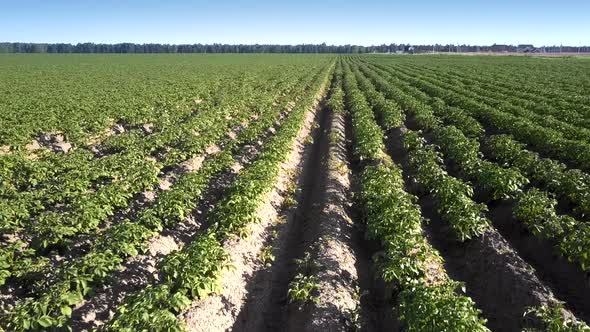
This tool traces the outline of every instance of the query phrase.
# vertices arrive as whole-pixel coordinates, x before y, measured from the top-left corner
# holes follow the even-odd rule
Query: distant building
[[[510,51],[510,47],[509,45],[501,44],[492,44],[494,45],[490,46],[490,51],[493,52],[501,53],[505,53]]]
[[[519,44],[517,48],[517,52],[522,53],[530,53],[535,52],[536,48],[531,44]]]

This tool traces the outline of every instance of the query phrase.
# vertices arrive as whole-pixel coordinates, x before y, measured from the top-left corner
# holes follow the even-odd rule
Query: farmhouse
[[[510,46],[505,44],[492,44],[494,45],[490,46],[490,51],[495,52],[509,52],[510,48]]]
[[[519,44],[517,47],[517,52],[522,53],[531,53],[535,51],[537,49],[531,44]]]

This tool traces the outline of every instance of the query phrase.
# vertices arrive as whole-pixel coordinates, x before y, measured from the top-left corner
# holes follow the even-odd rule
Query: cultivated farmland
[[[425,56],[364,55],[177,55],[1,55],[0,62],[0,328],[9,331],[75,330],[124,331],[516,331],[590,331],[590,187],[590,62],[582,58],[563,58],[429,55]]]

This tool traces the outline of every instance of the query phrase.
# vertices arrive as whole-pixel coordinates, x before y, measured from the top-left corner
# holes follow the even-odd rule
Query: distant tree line
[[[163,44],[151,43],[147,44],[125,43],[112,44],[86,43],[71,44],[67,43],[41,43],[1,42],[0,47],[0,53],[344,53],[352,54],[367,53],[398,53],[483,52],[546,52],[550,53],[565,52],[569,53],[582,52],[590,52],[590,46],[551,46],[535,47],[531,45],[513,45],[495,44],[491,46],[439,44],[432,45],[386,44],[370,46],[346,45],[307,44],[293,45],[261,44],[239,44],[235,45],[227,44]]]
[[[395,45],[397,44],[365,47],[366,46],[348,45],[305,44],[295,45],[257,44],[250,45],[244,44],[231,45],[229,44],[157,44],[153,43],[147,44],[124,43],[114,44],[80,43],[76,44],[58,43],[26,43],[16,42],[14,43],[0,43],[0,53],[360,53],[383,52],[393,49],[404,49],[405,46]]]

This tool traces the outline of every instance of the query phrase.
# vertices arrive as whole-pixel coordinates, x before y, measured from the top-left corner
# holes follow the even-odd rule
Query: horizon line
[[[168,45],[172,46],[185,45],[217,45],[240,46],[250,46],[257,45],[270,46],[268,45],[278,46],[323,45],[333,47],[351,46],[362,47],[375,47],[393,45],[427,46],[446,46],[450,45],[467,46],[477,46],[490,47],[496,45],[507,46],[530,45],[540,48],[545,47],[590,47],[590,44],[581,44],[576,45],[560,44],[544,44],[540,46],[536,46],[532,43],[519,43],[515,44],[509,43],[478,44],[458,43],[448,43],[444,44],[440,43],[409,43],[403,42],[399,43],[395,42],[368,45],[358,44],[329,44],[325,42],[319,43],[242,43],[231,43],[223,42],[205,43],[201,42],[183,43],[153,42],[134,42],[130,41],[120,42],[98,42],[94,41],[74,42],[46,42],[24,41],[0,41],[0,44],[67,44],[71,45],[86,44],[118,45],[123,44],[150,45]]]

